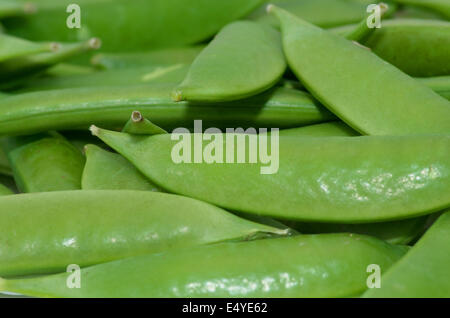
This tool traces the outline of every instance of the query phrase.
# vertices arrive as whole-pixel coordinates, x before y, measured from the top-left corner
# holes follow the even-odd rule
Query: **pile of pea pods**
[[[249,297],[276,298],[327,297],[450,297],[450,0],[289,0],[44,0],[0,0],[0,294],[36,297]],[[278,162],[275,171],[264,173],[267,161],[224,163],[217,160],[192,162],[172,160],[178,142],[173,133],[181,128],[188,147],[182,154],[190,157],[203,130],[214,129],[207,139],[220,138],[228,151],[236,139],[268,140],[277,149]],[[241,128],[244,133],[225,134],[227,128]],[[214,149],[215,159],[225,156],[224,152]],[[243,152],[251,154],[249,142]],[[194,129],[201,120],[202,130]]]

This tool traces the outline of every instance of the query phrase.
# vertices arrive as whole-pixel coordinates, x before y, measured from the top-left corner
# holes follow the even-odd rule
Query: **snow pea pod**
[[[371,237],[345,234],[298,236],[284,238],[270,239],[241,243],[225,243],[195,247],[184,250],[135,257],[90,267],[82,270],[80,274],[83,288],[68,289],[66,285],[67,273],[28,279],[6,280],[0,278],[0,290],[18,292],[28,295],[50,297],[239,297],[344,297],[363,292],[366,288],[367,273],[366,269],[369,264],[377,264],[385,271],[405,253],[405,247],[393,246]]]
[[[258,145],[264,137],[275,154],[272,158],[261,158],[254,163],[249,160],[239,164],[233,157],[231,161],[226,153],[232,151],[236,157],[237,134],[217,135],[215,140],[202,140],[202,136],[197,134],[182,134],[172,140],[171,135],[139,136],[100,129],[94,126],[90,130],[103,141],[130,161],[155,184],[168,191],[203,200],[234,211],[259,214],[282,219],[338,223],[368,223],[404,219],[436,212],[450,206],[450,172],[450,136],[373,136],[351,137],[308,137],[300,138],[285,136],[253,136],[253,143]],[[212,164],[203,160],[203,149],[211,151],[212,145],[220,149]],[[249,158],[249,141],[239,150]],[[188,155],[181,160],[173,155],[181,149]],[[202,158],[195,163],[192,159],[193,154]],[[432,153],[423,153],[424,148],[434,149]],[[262,148],[257,151],[268,151]]]
[[[20,89],[15,91],[15,93],[20,93],[36,91],[63,89],[67,88],[96,87],[112,87],[136,85],[150,83],[178,83],[182,81],[186,75],[189,68],[189,65],[178,64],[167,66],[154,66],[95,72],[95,73],[42,78],[38,80],[33,79],[22,85]]]
[[[275,6],[270,6],[268,10],[279,18],[282,24],[282,33],[284,49],[290,67],[308,90],[315,97],[342,120],[360,133],[372,135],[442,134],[450,134],[450,102],[433,91],[386,62],[367,50],[359,48],[349,41],[339,36],[310,24]]]
[[[91,36],[100,37],[104,43],[104,51],[139,51],[158,48],[180,46],[198,43],[210,38],[222,27],[230,22],[244,17],[261,4],[262,0],[218,0],[214,1],[206,0],[151,0],[132,0],[80,0],[76,3],[81,7],[82,20],[81,28],[77,30],[66,27],[67,16],[66,7],[74,1],[70,0],[58,0],[39,4],[39,14],[22,19],[7,20],[6,26],[9,31],[22,37],[36,40],[79,41]]]
[[[381,28],[374,31],[372,35],[362,42],[365,46],[370,47],[375,54],[411,76],[424,77],[446,75],[450,74],[450,63],[448,63],[450,56],[450,22],[413,19],[401,19],[384,21]],[[346,26],[330,30],[334,33],[344,35],[354,28],[354,26]]]
[[[84,190],[131,190],[154,191],[161,191],[158,187],[153,184],[144,176],[126,159],[119,154],[113,153],[91,144],[85,146],[86,163],[83,172],[81,182],[81,188]]]
[[[27,2],[18,1],[10,0],[2,0],[0,3],[0,19],[7,18],[5,17],[21,16],[29,14],[32,14],[36,12],[36,7],[33,3]]]
[[[231,127],[238,125],[254,127],[278,127],[282,128],[297,127],[332,120],[336,117],[318,103],[308,94],[297,90],[282,88],[277,88],[254,97],[239,101],[213,105],[182,102],[173,102],[169,96],[176,84],[148,84],[136,86],[105,88],[80,88],[28,93],[0,99],[0,135],[12,135],[32,133],[53,130],[62,130],[75,129],[87,127],[91,124],[104,125],[108,127],[122,127],[128,121],[130,113],[135,110],[139,110],[145,117],[151,118],[154,123],[166,129],[174,128],[191,124],[194,119],[202,119],[205,125],[222,128]]]
[[[282,76],[286,68],[286,62],[282,51],[280,33],[269,26],[250,21],[238,21],[225,26],[210,43],[197,57],[192,64],[183,82],[174,90],[173,97],[175,101],[187,100],[192,101],[207,101],[211,102],[237,100],[258,94],[275,85]]]
[[[60,46],[56,43],[36,43],[4,34],[0,34],[0,64],[11,59],[28,55],[33,54],[53,51],[57,51]]]
[[[448,19],[450,19],[450,2],[447,0],[394,0],[394,2],[401,4],[412,5],[425,8],[430,9],[439,13],[443,15]]]
[[[381,297],[386,298],[390,297],[427,298],[431,297],[442,298],[446,298],[450,297],[450,276],[449,272],[450,256],[450,210],[442,214],[439,218],[425,234],[405,256],[382,276],[381,281],[381,288],[368,290],[362,297]]]
[[[444,97],[449,100],[450,100],[450,76],[438,76],[440,77],[419,78],[416,79],[421,82],[424,85],[428,86],[440,95]]]
[[[166,250],[230,240],[248,239],[262,235],[278,234],[283,235],[286,231],[244,220],[216,207],[203,202],[175,195],[145,191],[71,191],[24,194],[1,197],[0,204],[2,211],[0,215],[1,239],[10,243],[0,246],[0,275],[7,276],[59,272],[64,271],[69,264],[76,264],[81,267],[137,255],[159,252]],[[40,222],[43,220],[51,220],[51,222]]]
[[[13,194],[13,192],[7,187],[2,184],[0,184],[0,196],[9,195],[9,194]]]
[[[9,162],[7,156],[2,148],[0,146],[0,174],[7,175],[12,175],[12,174]]]
[[[39,192],[50,191],[73,190],[81,188],[81,177],[85,161],[84,157],[81,152],[61,136],[39,136],[29,137],[12,137],[7,139],[6,151],[13,172],[14,178],[18,187],[21,192]]]
[[[306,126],[297,128],[285,129],[280,131],[279,134],[281,136],[310,136],[315,137],[326,136],[358,136],[359,134],[355,131],[342,122],[331,122],[327,123]]]
[[[168,132],[158,126],[154,124],[143,116],[139,111],[133,111],[130,118],[122,130],[123,132],[131,134],[144,135],[168,134]]]
[[[136,52],[128,53],[130,52],[118,53],[101,53],[96,55],[91,59],[91,63],[95,66],[102,69],[115,69],[130,68],[154,65],[158,65],[191,64],[198,55],[204,48],[204,45],[196,45],[198,46],[161,49],[142,52]]]

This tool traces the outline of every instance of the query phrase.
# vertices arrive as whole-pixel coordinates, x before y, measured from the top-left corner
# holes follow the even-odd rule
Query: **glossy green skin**
[[[419,136],[333,137],[305,137],[279,136],[279,170],[274,174],[261,174],[261,167],[267,166],[260,163],[223,164],[193,163],[174,163],[171,156],[173,148],[179,141],[170,139],[171,135],[159,135],[147,137],[137,136],[95,128],[91,129],[100,139],[129,160],[145,175],[156,184],[169,192],[181,194],[203,200],[234,211],[259,214],[277,218],[308,221],[343,223],[365,223],[404,219],[431,213],[450,206],[450,172],[450,136]],[[194,152],[194,134],[182,136],[191,140],[191,157]],[[433,149],[433,153],[423,153],[425,148]],[[231,147],[223,137],[225,147]],[[203,141],[203,149],[210,141]]]
[[[189,68],[189,65],[178,64],[167,66],[158,66],[144,67],[95,72],[95,73],[43,78],[38,80],[34,79],[23,85],[20,90],[13,93],[20,93],[36,91],[61,89],[70,88],[97,87],[119,87],[144,84],[149,83],[178,83],[182,81],[186,75]]]
[[[99,191],[67,191],[56,193],[23,194],[1,197],[0,232],[1,240],[9,242],[0,246],[0,276],[13,276],[31,274],[63,272],[69,264],[76,264],[82,267],[137,255],[159,252],[165,250],[229,240],[249,238],[262,234],[285,234],[286,230],[281,230],[241,219],[221,209],[203,202],[175,195],[144,191]],[[42,222],[42,220],[51,220],[51,222]]]
[[[87,145],[85,148],[86,162],[83,172],[81,183],[82,190],[131,190],[154,191],[161,191],[158,187],[153,184],[134,167],[129,161],[118,154],[112,153],[94,145]]]
[[[397,3],[401,4],[412,5],[429,9],[431,9],[443,15],[449,19],[450,19],[450,4],[448,0],[393,0]]]
[[[42,75],[45,76],[68,76],[79,75],[92,74],[96,72],[98,70],[93,67],[73,64],[65,63],[60,63],[46,70],[46,72]]]
[[[450,100],[450,76],[441,76],[439,77],[422,78],[418,78],[416,79],[422,83],[422,84],[427,86],[429,87],[442,96]]]
[[[91,61],[93,65],[103,69],[116,69],[140,67],[152,65],[163,65],[186,64],[191,64],[198,55],[204,48],[203,44],[198,46],[173,48],[154,50],[142,52],[126,53],[101,53],[93,57]]]
[[[449,271],[450,257],[450,211],[446,211],[435,223],[405,256],[382,277],[381,284],[381,288],[368,290],[362,297],[370,297],[397,298],[401,297],[420,298],[446,298],[450,297],[450,275]]]
[[[363,234],[373,236],[379,238],[392,244],[408,244],[420,234],[425,228],[428,217],[420,217],[411,219],[398,221],[377,223],[359,224],[344,224],[322,223],[307,223],[291,221],[285,221],[284,223],[292,228],[297,230],[301,233],[305,234],[328,233],[340,233],[345,232]],[[347,137],[359,135],[353,130],[342,122],[331,122],[327,123],[314,125],[280,131],[280,136],[295,136],[299,137],[308,136],[320,137],[339,136]]]
[[[85,161],[85,159],[81,152],[66,140],[61,137],[46,137],[37,140],[7,151],[7,155],[13,172],[14,178],[18,187],[21,192],[35,192],[56,191],[81,189],[81,177]]]
[[[87,268],[81,271],[81,288],[70,289],[66,287],[67,273],[37,278],[14,280],[0,280],[0,290],[7,290],[35,296],[54,297],[231,297],[344,297],[363,292],[366,288],[367,273],[366,269],[369,264],[377,264],[385,271],[405,253],[405,247],[393,246],[371,237],[348,234],[332,234],[328,235],[297,236],[286,238],[268,239],[242,243],[224,243],[125,259]]]
[[[176,84],[154,84],[150,85],[106,88],[82,88],[28,93],[17,96],[0,99],[0,135],[12,135],[23,134],[53,130],[61,130],[85,128],[92,124],[102,125],[115,128],[122,127],[127,122],[132,111],[137,110],[156,124],[166,129],[193,125],[193,119],[202,119],[205,126],[224,128],[238,125],[246,127],[278,127],[282,128],[297,127],[331,120],[336,118],[330,112],[320,105],[308,94],[303,92],[284,88],[276,88],[263,94],[241,101],[210,105],[206,104],[195,104],[184,102],[173,102],[170,97],[171,92]]]
[[[281,45],[281,40],[279,32],[269,26],[250,21],[237,21],[224,27],[201,53],[197,57],[192,64],[183,82],[174,91],[174,100],[203,101],[208,101],[212,102],[236,100],[252,96],[264,91],[276,84],[282,76],[286,69],[286,64]]]
[[[450,58],[450,22],[442,21],[435,21],[415,19],[401,19],[399,20],[393,20],[383,21],[381,28],[376,30],[366,41],[362,42],[365,46],[370,47],[375,54],[411,76],[424,77],[446,75],[450,74],[450,63],[448,62]],[[333,29],[332,32],[343,35],[353,28],[353,26],[347,26],[339,28]]]
[[[65,27],[68,14],[66,10],[67,5],[74,2],[70,0],[59,0],[57,1],[48,1],[40,6],[39,13],[24,19],[9,21],[6,26],[13,33],[29,39],[69,41],[84,40],[88,37],[95,36],[102,39],[105,51],[135,51],[165,47],[181,46],[198,43],[212,37],[223,26],[230,22],[245,16],[261,4],[262,0],[218,0],[214,1],[206,0],[132,0],[80,0],[76,3],[82,8],[83,21],[81,29],[76,30]]]
[[[273,7],[272,12],[281,20],[284,51],[291,68],[306,88],[325,106],[350,126],[362,134],[375,135],[445,134],[450,133],[450,102],[433,91],[384,61],[368,50],[360,48],[344,38],[310,24],[277,7]]]
[[[12,194],[14,193],[7,187],[2,184],[0,184],[0,196]]]
[[[355,131],[342,122],[331,122],[327,123],[319,124],[307,126],[282,130],[279,133],[280,136],[305,136],[318,137],[322,136],[326,137],[333,136],[359,136],[359,134]]]
[[[48,43],[36,43],[4,34],[0,34],[0,63],[8,60],[9,59],[15,58],[38,53],[47,52],[51,50],[51,45]]]
[[[407,19],[420,19],[441,20],[445,20],[445,17],[437,12],[430,9],[423,8],[423,7],[406,6],[404,7],[403,7],[395,13],[394,18]]]
[[[345,0],[303,0],[301,1],[275,1],[276,5],[281,7],[295,15],[311,23],[325,28],[353,23],[360,21],[366,15],[366,5],[361,4]],[[278,21],[266,13],[266,4],[249,17],[255,20],[261,22],[276,26],[279,25]],[[271,3],[271,1],[266,2]]]

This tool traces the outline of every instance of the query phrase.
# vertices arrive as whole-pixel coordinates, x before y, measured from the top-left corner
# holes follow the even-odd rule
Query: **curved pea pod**
[[[368,290],[362,297],[379,297],[388,298],[392,297],[425,298],[433,297],[438,298],[446,298],[450,297],[450,276],[449,272],[450,256],[450,212],[448,211],[443,214],[439,218],[425,234],[405,256],[382,276],[380,288]]]
[[[158,126],[154,124],[143,116],[139,111],[133,111],[131,117],[125,125],[122,131],[126,133],[140,135],[150,135],[163,134],[167,134],[168,132]]]
[[[258,94],[275,85],[282,76],[286,68],[286,62],[282,50],[279,32],[268,26],[249,21],[237,21],[226,26],[218,33],[214,39],[198,56],[193,62],[185,79],[174,91],[173,98],[177,101],[185,100],[192,101],[207,101],[211,102],[237,100]]]
[[[25,19],[18,19],[7,21],[6,27],[13,33],[29,39],[40,40],[74,41],[85,40],[92,36],[100,37],[104,44],[105,51],[139,51],[158,48],[188,45],[198,43],[206,40],[213,36],[223,26],[248,14],[263,2],[260,0],[219,0],[215,1],[205,0],[194,0],[190,1],[180,0],[135,0],[131,2],[127,0],[102,1],[96,0],[81,0],[77,2],[81,10],[82,21],[79,29],[75,30],[67,27],[66,22],[70,14],[65,11],[68,6],[74,2],[70,0],[61,0],[44,3],[39,6],[39,14],[30,16]],[[72,10],[72,14],[77,12]]]
[[[194,46],[175,48],[169,48],[140,52],[106,53],[100,53],[92,57],[91,62],[94,66],[103,69],[116,69],[140,67],[152,65],[160,66],[165,65],[167,66],[177,64],[191,64],[198,55],[204,48],[205,45]]]
[[[286,231],[244,220],[216,207],[203,202],[175,195],[144,191],[129,191],[99,190],[97,191],[71,191],[24,194],[1,197],[0,236],[10,244],[0,246],[0,276],[11,276],[48,273],[65,271],[68,265],[76,264],[82,267],[137,255],[160,252],[169,249],[175,249],[230,240],[244,240],[266,235],[286,235]],[[42,222],[42,220],[51,220],[51,222]],[[29,249],[30,243],[34,249]]]
[[[238,125],[250,127],[278,127],[282,128],[297,127],[332,120],[336,117],[314,100],[309,94],[291,89],[277,88],[251,98],[234,102],[210,105],[201,103],[173,102],[170,95],[176,84],[154,84],[124,87],[102,88],[87,88],[67,89],[28,93],[0,99],[0,135],[12,135],[32,133],[53,130],[68,130],[88,127],[92,124],[102,125],[113,128],[122,127],[127,122],[132,111],[137,110],[156,124],[166,129],[176,128],[181,126],[192,125],[193,119],[202,119],[205,125],[224,128]]]
[[[449,1],[445,0],[394,0],[396,3],[416,6],[421,7],[435,11],[443,15],[448,19],[450,19],[450,5]]]
[[[20,1],[10,0],[2,0],[0,3],[0,19],[7,18],[5,17],[21,16],[35,13],[36,11],[36,7],[33,3]]]
[[[411,76],[424,77],[446,75],[450,74],[450,66],[448,62],[450,58],[450,22],[413,19],[401,19],[395,20],[382,21],[382,28],[376,30],[362,43],[373,51],[377,55],[406,73]],[[344,35],[354,28],[354,26],[346,26],[330,30],[334,33]]]
[[[351,42],[339,36],[321,29],[302,20],[281,9],[270,5],[269,10],[279,18],[282,24],[282,33],[284,49],[290,67],[308,90],[314,96],[325,106],[350,126],[361,133],[371,135],[445,134],[450,133],[450,102],[433,91],[381,59],[371,52],[356,46]]]
[[[134,167],[129,161],[118,154],[112,153],[97,146],[89,144],[85,146],[86,163],[83,172],[81,186],[82,190],[131,190],[154,191],[161,191],[158,187],[153,184]]]
[[[43,71],[56,64],[62,62],[91,50],[95,50],[99,48],[101,44],[100,40],[96,38],[93,38],[85,42],[66,44],[62,45],[58,50],[54,52],[37,54],[11,59],[0,64],[0,87],[10,89],[20,85],[24,77],[31,76]]]
[[[17,186],[21,192],[40,192],[51,191],[74,190],[81,188],[81,177],[85,161],[84,157],[81,152],[61,136],[45,136],[19,137],[12,137],[7,139],[6,151]]]
[[[440,77],[418,78],[416,79],[419,81],[424,85],[429,87],[442,96],[449,100],[450,100],[450,76],[440,76]]]
[[[67,288],[66,281],[70,273],[66,273],[29,279],[0,280],[0,290],[18,292],[28,295],[50,297],[180,297],[307,297],[344,297],[363,292],[366,288],[367,268],[370,264],[377,264],[385,271],[405,253],[405,247],[393,246],[371,237],[343,234],[335,235],[316,235],[260,240],[242,243],[223,243],[125,259],[82,269],[81,274],[82,288]]]
[[[27,82],[21,85],[20,89],[13,93],[19,93],[48,90],[53,90],[71,88],[96,87],[112,87],[138,85],[142,85],[148,83],[178,83],[182,81],[187,73],[189,66],[181,64],[167,66],[158,66],[134,68],[105,71],[101,71],[93,73],[64,76],[48,77],[37,80],[34,78]]]
[[[0,184],[0,196],[9,195],[9,194],[13,194],[13,193],[9,188],[2,184]]]
[[[322,136],[326,137],[335,136],[359,136],[359,134],[351,128],[342,122],[328,122],[330,123],[325,123],[295,128],[281,130],[279,133],[280,136],[305,136],[318,137]]]
[[[4,34],[0,34],[0,64],[11,59],[44,52],[57,51],[60,46],[56,43],[36,43]]]
[[[215,134],[215,138],[205,138],[200,134],[187,134],[157,135],[148,137],[125,134],[91,127],[91,132],[130,161],[155,184],[168,191],[203,200],[234,211],[259,214],[276,218],[309,221],[340,223],[367,223],[405,219],[438,211],[450,205],[448,193],[450,189],[450,136],[384,136],[342,137],[303,137],[281,136],[271,133],[270,137],[263,135],[244,136],[237,134]],[[433,149],[432,153],[424,153],[423,149]],[[251,144],[254,152],[250,152]]]

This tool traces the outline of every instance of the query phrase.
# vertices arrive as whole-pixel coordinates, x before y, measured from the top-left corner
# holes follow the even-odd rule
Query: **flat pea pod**
[[[382,27],[374,31],[362,44],[370,48],[373,52],[384,60],[390,63],[409,75],[419,77],[425,77],[445,75],[450,74],[450,66],[448,62],[450,58],[450,22],[415,19],[400,19],[396,20],[388,20],[382,22]],[[332,29],[333,33],[344,35],[354,28],[354,26],[346,26],[338,28]]]
[[[427,78],[417,78],[417,80],[421,82],[424,85],[428,86],[440,95],[444,97],[449,100],[450,100],[450,75],[448,76],[431,77]]]
[[[184,80],[175,90],[173,96],[174,100],[203,101],[214,102],[236,100],[252,96],[264,91],[273,86],[279,81],[286,69],[286,62],[282,51],[280,33],[269,26],[250,21],[238,21],[225,26],[210,43],[197,57],[192,64]]]
[[[153,184],[143,175],[126,159],[120,155],[103,149],[95,145],[90,144],[85,146],[86,163],[83,172],[81,182],[81,188],[84,190],[131,190],[154,191],[161,191],[158,187]]]
[[[237,124],[250,127],[278,127],[282,128],[297,127],[332,120],[336,117],[314,100],[309,94],[296,90],[284,88],[277,88],[251,98],[234,102],[213,105],[200,103],[172,102],[170,95],[176,84],[148,84],[135,86],[106,88],[87,88],[67,89],[28,93],[0,99],[0,135],[12,135],[25,134],[53,130],[65,130],[85,128],[92,124],[102,125],[113,128],[122,127],[127,122],[132,111],[137,110],[156,124],[166,129],[192,125],[194,119],[202,119],[205,125],[224,128],[233,127]]]
[[[27,279],[8,280],[0,279],[0,290],[19,292],[26,295],[50,297],[214,297],[346,297],[362,292],[366,289],[367,265],[376,263],[385,271],[406,252],[405,247],[391,245],[371,237],[347,234],[332,234],[330,235],[307,235],[239,243],[223,243],[125,259],[83,269],[80,274],[85,283],[82,288],[66,288],[67,273]]]
[[[66,9],[73,0],[59,0],[40,3],[39,14],[29,16],[25,19],[9,19],[5,25],[12,34],[35,40],[80,41],[92,36],[100,37],[104,44],[105,51],[139,51],[150,49],[189,45],[199,43],[210,38],[222,27],[230,22],[244,17],[261,4],[262,0],[218,0],[214,1],[206,0],[151,0],[132,0],[80,0],[76,3],[82,8],[83,20],[79,29],[75,30],[66,27],[67,14]]]
[[[82,267],[132,256],[160,252],[166,250],[230,240],[250,239],[255,237],[274,234],[285,235],[287,231],[244,220],[216,207],[203,202],[175,195],[145,191],[129,191],[99,190],[97,191],[71,191],[24,194],[1,197],[0,236],[10,244],[0,246],[0,275],[5,276],[50,273],[65,271],[68,264],[76,264]],[[40,222],[43,220],[51,220],[51,222]]]
[[[9,195],[14,193],[9,189],[9,188],[4,185],[0,183],[0,196]]]
[[[55,51],[58,49],[59,45],[56,43],[36,43],[4,34],[0,34],[0,64],[11,59],[28,55],[46,52]]]
[[[373,136],[351,137],[307,137],[277,136],[226,134],[216,134],[215,139],[208,140],[199,134],[180,134],[172,140],[171,135],[139,136],[100,129],[94,126],[90,130],[103,141],[130,161],[155,184],[168,191],[203,200],[233,211],[258,214],[283,219],[338,223],[367,223],[405,219],[432,213],[450,206],[449,192],[450,188],[450,136]],[[264,142],[268,143],[266,150],[260,146],[259,153],[271,148],[272,157],[261,157],[254,162],[237,163],[236,159],[225,156],[229,149],[238,149],[236,143],[241,148],[240,152],[249,158],[249,143],[260,145]],[[218,155],[212,155],[207,163],[203,158],[216,147]],[[434,149],[432,153],[423,153],[424,148]],[[202,158],[194,163],[193,156]]]
[[[275,6],[270,6],[269,11],[276,15],[281,21],[284,50],[290,67],[308,90],[314,96],[325,106],[341,119],[354,129],[363,134],[374,135],[442,134],[450,134],[450,102],[433,91],[386,62],[367,50],[358,47],[348,40],[312,25]]]
[[[412,5],[425,8],[430,9],[439,13],[443,15],[448,19],[450,19],[450,4],[448,0],[393,0],[397,3],[401,4]]]
[[[81,177],[85,161],[85,159],[81,152],[61,136],[45,136],[30,137],[12,137],[7,139],[6,151],[17,186],[21,192],[35,192],[56,191],[81,189]]]
[[[101,45],[101,41],[96,38],[92,38],[85,42],[75,43],[62,45],[58,50],[54,52],[37,54],[11,59],[0,64],[0,87],[4,89],[11,89],[19,85],[25,78],[42,72],[54,65],[92,50],[98,49]]]
[[[155,66],[124,69],[105,71],[101,71],[93,73],[64,76],[48,77],[37,80],[33,78],[21,85],[20,89],[14,91],[15,94],[19,93],[48,90],[53,90],[69,88],[96,87],[112,87],[136,85],[151,83],[178,83],[182,81],[186,75],[189,68],[189,65],[177,64],[168,66]]]
[[[140,67],[152,65],[162,66],[163,65],[186,64],[191,64],[198,55],[204,48],[204,45],[198,45],[196,46],[191,46],[175,48],[170,48],[139,52],[105,53],[100,53],[92,57],[91,61],[92,65],[102,69],[116,69]]]
[[[342,122],[334,121],[336,122],[331,122],[301,127],[281,130],[279,133],[280,136],[307,136],[318,137],[322,136],[326,137],[333,136],[359,136],[359,134],[348,126]]]
[[[450,276],[449,272],[450,256],[450,210],[441,215],[441,216],[407,254],[381,277],[381,284],[380,288],[368,290],[362,297],[370,297],[397,298],[401,297],[416,298],[446,298],[450,297]]]
[[[29,14],[32,14],[36,12],[36,7],[33,3],[11,0],[2,0],[0,3],[0,19],[7,18],[5,17],[21,16]]]

